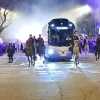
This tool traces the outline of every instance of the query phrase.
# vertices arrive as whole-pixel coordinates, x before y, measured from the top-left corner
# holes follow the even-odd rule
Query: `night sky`
[[[5,8],[6,7],[10,8],[8,9],[13,9],[14,10],[15,9],[21,11],[28,12],[34,10],[35,7],[41,8],[40,9],[45,11],[46,10],[52,10],[50,11],[57,9],[58,8],[62,8],[66,7],[69,8],[74,5],[77,4],[84,4],[85,2],[85,0],[0,0],[0,6]]]

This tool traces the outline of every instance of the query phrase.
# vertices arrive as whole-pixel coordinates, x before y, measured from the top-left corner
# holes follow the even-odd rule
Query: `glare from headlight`
[[[55,25],[56,24],[51,24],[51,27],[54,27]]]
[[[50,55],[54,54],[54,53],[53,49],[48,49],[48,54]]]
[[[72,27],[74,25],[70,24],[69,23],[69,27]]]

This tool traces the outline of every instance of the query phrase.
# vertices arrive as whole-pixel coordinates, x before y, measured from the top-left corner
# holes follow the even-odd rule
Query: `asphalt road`
[[[99,100],[100,98],[100,59],[99,61],[95,61],[95,58],[93,54],[84,55],[81,55],[80,59],[80,63],[76,69],[73,61],[69,62],[47,62],[44,64],[39,60],[37,61],[35,66],[31,66],[29,69],[26,57],[21,53],[17,53],[15,57],[14,58],[14,63],[9,65],[6,54],[5,56],[0,57],[0,100]]]

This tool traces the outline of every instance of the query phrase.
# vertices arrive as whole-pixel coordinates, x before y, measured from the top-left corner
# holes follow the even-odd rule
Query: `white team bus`
[[[75,28],[74,24],[70,21],[68,19],[62,18],[55,18],[57,19],[53,19],[48,23],[48,27],[47,31],[48,30],[47,34],[48,34],[46,47],[45,48],[45,55],[44,53],[45,59],[50,60],[62,60],[60,59],[70,60],[72,57],[72,53],[69,49],[70,45],[72,41],[73,31],[74,33]]]

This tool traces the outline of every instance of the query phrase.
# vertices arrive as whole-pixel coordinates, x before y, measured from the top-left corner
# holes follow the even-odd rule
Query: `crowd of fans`
[[[86,56],[89,52],[90,54],[90,52],[95,54],[96,60],[97,61],[100,57],[100,35],[96,35],[98,36],[94,38],[89,38],[88,36],[80,37],[78,35],[74,35],[72,41],[73,39],[71,47],[72,54],[73,52],[74,60],[76,56],[78,59],[78,64],[79,62],[79,56],[80,54],[84,54]]]
[[[37,36],[39,37],[37,39],[34,35],[33,37],[32,34],[30,34],[28,39],[27,40],[25,44],[21,43],[20,44],[19,46],[16,46],[16,43],[3,44],[1,45],[0,43],[0,55],[4,55],[2,54],[7,53],[8,57],[8,59],[9,61],[7,62],[12,63],[13,61],[13,57],[15,53],[20,51],[24,53],[25,53],[26,56],[28,60],[29,64],[29,66],[34,65],[35,65],[35,60],[37,59],[37,55],[39,55],[40,58],[44,56],[45,47],[44,42],[44,41],[41,35]],[[100,35],[98,35],[95,39],[91,39],[87,36],[82,37],[75,35],[74,34],[70,48],[70,50],[74,56],[76,54],[78,57],[81,54],[87,55],[90,52],[94,53],[96,58],[96,62],[100,57]]]
[[[35,62],[36,58],[37,60],[37,55],[36,57],[37,53],[41,58],[43,56],[44,52],[44,47],[45,49],[44,42],[44,41],[42,37],[41,36],[40,34],[38,38],[37,37],[37,40],[35,36],[32,36],[32,34],[30,34],[28,40],[27,38],[26,43],[23,44],[22,42],[21,44],[16,46],[16,43],[10,43],[6,45],[6,49],[5,47],[9,60],[9,63],[12,63],[13,61],[13,57],[16,52],[21,52],[25,53],[26,56],[28,60],[29,64],[30,67],[33,63],[34,66]]]

